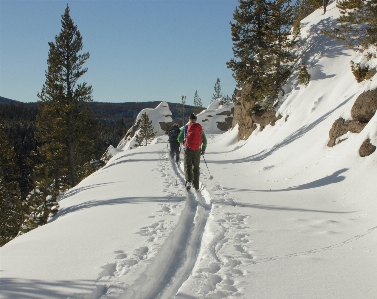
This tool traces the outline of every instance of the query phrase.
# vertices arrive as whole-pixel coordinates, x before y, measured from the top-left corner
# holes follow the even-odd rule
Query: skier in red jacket
[[[184,167],[185,171],[186,187],[189,191],[192,185],[193,185],[196,190],[199,191],[200,161],[200,155],[204,153],[207,145],[207,141],[206,136],[201,125],[197,123],[197,119],[196,114],[192,113],[189,118],[189,123],[184,126],[181,130],[179,135],[177,139],[179,143],[183,143],[184,153]]]

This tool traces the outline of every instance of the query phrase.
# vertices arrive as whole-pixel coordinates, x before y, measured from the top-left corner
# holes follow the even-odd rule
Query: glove
[[[204,155],[205,151],[205,149],[202,149],[201,151],[201,155]]]

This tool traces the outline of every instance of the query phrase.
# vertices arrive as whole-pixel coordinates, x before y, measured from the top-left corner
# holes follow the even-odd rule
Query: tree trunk
[[[323,0],[324,14],[326,13],[326,9],[329,2],[329,0]]]
[[[72,134],[71,115],[71,111],[69,116],[68,123],[68,129],[69,135],[68,139],[69,161],[69,167],[70,179],[71,187],[74,187],[76,184],[76,172],[75,168],[74,149],[74,143]]]

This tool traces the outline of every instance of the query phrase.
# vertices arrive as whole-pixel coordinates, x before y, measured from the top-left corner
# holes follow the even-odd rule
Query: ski
[[[185,185],[186,190],[189,192],[190,192],[192,186],[191,182],[186,182]]]

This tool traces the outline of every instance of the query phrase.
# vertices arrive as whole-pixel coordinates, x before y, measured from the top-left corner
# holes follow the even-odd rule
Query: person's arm
[[[207,143],[207,139],[205,134],[203,130],[202,134],[202,138],[203,142],[202,141],[202,145],[201,149],[202,147],[202,151],[204,154],[205,149],[206,151]]]
[[[184,141],[184,128],[183,126],[177,138],[177,140],[179,143],[183,143]]]

